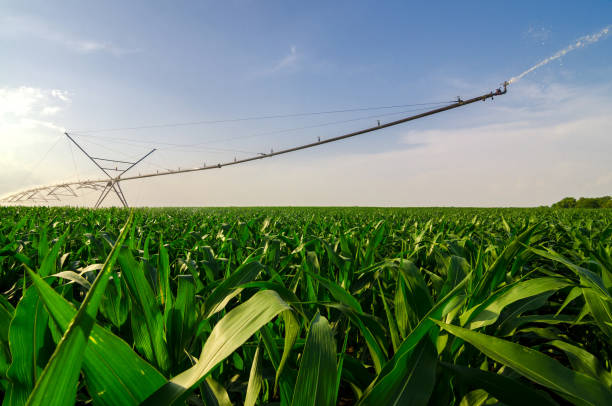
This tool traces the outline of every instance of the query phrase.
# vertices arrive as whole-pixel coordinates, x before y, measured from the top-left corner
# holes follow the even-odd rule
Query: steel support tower
[[[325,139],[318,137],[316,142],[310,143],[276,151],[271,150],[270,153],[260,153],[250,157],[215,164],[192,168],[187,168],[142,174],[131,176],[122,176],[129,170],[153,153],[156,149],[152,150],[134,162],[123,161],[105,158],[93,157],[89,154],[66,132],[65,135],[108,177],[103,179],[69,182],[28,189],[10,194],[2,198],[0,202],[16,204],[27,202],[47,202],[61,199],[59,197],[77,196],[77,191],[84,189],[90,189],[102,191],[94,206],[98,208],[111,192],[115,193],[124,207],[129,207],[120,184],[122,182],[133,180],[222,168],[226,166],[236,165],[311,148],[372,132],[379,131],[383,129],[481,101],[485,101],[507,93],[508,82],[504,82],[502,87],[488,93],[463,101],[459,96],[456,101],[448,105],[394,121],[386,123],[377,122],[376,126],[345,134]],[[106,166],[108,162],[116,164],[114,168]],[[120,169],[118,165],[130,165]],[[114,177],[109,171],[117,173]]]

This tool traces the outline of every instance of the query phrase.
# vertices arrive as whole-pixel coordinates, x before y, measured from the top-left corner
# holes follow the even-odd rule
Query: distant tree
[[[605,197],[596,198],[598,199],[599,207],[602,208],[608,208],[612,207],[612,197],[610,196],[603,196]]]
[[[600,207],[597,198],[590,198],[580,197],[576,202],[575,208],[598,208]]]
[[[567,197],[552,205],[552,208],[572,208],[576,207],[576,199],[572,197]]]
[[[550,207],[555,208],[612,208],[612,196],[604,196],[602,197],[597,197],[593,198],[581,197],[577,200],[572,197],[567,197],[556,203],[555,203]]]

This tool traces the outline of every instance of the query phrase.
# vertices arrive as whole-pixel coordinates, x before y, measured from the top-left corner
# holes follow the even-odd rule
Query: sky
[[[601,31],[612,24],[611,1],[570,2],[544,1],[422,3],[358,1],[240,1],[20,2],[0,0],[0,196],[39,185],[105,177],[63,134],[67,130],[92,156],[133,161],[156,147],[156,151],[128,173],[136,174],[213,164],[324,139],[405,117],[442,104],[485,94],[581,38]],[[572,51],[532,72],[510,86],[506,95],[340,142],[233,167],[121,183],[130,206],[545,206],[566,197],[612,195],[612,37],[605,34],[599,41]],[[98,197],[93,191],[63,204],[90,206]],[[340,113],[296,115],[351,109]],[[105,204],[118,205],[116,197],[109,197]]]

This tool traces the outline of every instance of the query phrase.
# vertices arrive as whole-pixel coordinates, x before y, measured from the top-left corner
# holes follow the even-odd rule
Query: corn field
[[[143,209],[138,210],[3,207],[0,211],[0,391],[5,406],[86,404],[110,406],[155,405],[453,405],[612,405],[612,211],[567,209],[424,209],[309,208]]]

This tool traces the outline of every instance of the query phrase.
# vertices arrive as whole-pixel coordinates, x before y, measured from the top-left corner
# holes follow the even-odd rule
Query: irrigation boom
[[[506,93],[509,82],[504,82],[503,87],[477,97],[466,100],[459,98],[450,105],[435,109],[387,123],[382,123],[376,126],[330,138],[317,140],[318,141],[268,153],[263,153],[243,159],[236,159],[232,161],[199,167],[164,171],[123,177],[122,175],[135,166],[156,150],[154,149],[135,162],[120,161],[112,159],[91,157],[66,131],[65,135],[103,172],[107,175],[106,179],[91,180],[68,182],[34,188],[14,193],[4,197],[0,201],[8,203],[19,203],[28,201],[41,202],[47,202],[58,201],[67,196],[76,197],[78,192],[84,189],[102,191],[94,206],[98,208],[109,193],[113,190],[125,208],[129,206],[120,186],[121,182],[132,180],[208,170],[217,169],[227,166],[237,165],[315,147],[387,128],[477,102],[484,101]],[[102,167],[99,161],[110,162],[130,165],[127,169],[109,168]],[[121,172],[115,176],[110,174],[108,170]]]

